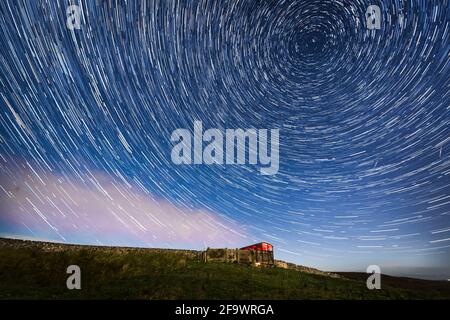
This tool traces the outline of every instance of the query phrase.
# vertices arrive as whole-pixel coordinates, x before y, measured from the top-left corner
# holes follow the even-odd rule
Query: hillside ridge
[[[288,263],[288,268],[272,267],[256,267],[252,265],[232,263],[202,262],[199,258],[200,251],[194,250],[98,246],[88,246],[26,240],[0,239],[0,299],[203,299],[225,299],[229,300],[254,299],[444,299],[450,299],[450,283],[442,282],[398,278],[382,276],[382,290],[367,290],[365,274],[343,274],[338,277],[319,270]],[[66,283],[68,277],[67,268],[72,265],[78,265],[81,271],[81,290],[68,290]]]

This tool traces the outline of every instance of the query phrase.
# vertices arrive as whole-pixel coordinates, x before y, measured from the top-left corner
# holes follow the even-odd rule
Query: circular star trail
[[[327,269],[363,268],[374,263],[398,273],[415,272],[426,277],[441,277],[450,265],[450,188],[449,1],[359,1],[255,1],[251,0],[209,1],[6,1],[0,2],[0,122],[0,161],[1,173],[0,234],[72,242],[148,246],[200,247],[211,245],[238,246],[260,241],[273,242],[278,258]],[[280,129],[280,166],[277,175],[263,177],[255,165],[175,165],[171,160],[171,133],[178,128],[192,129],[194,121],[202,121],[204,128]],[[370,4],[380,6],[380,29],[368,30],[365,13]],[[80,29],[68,29],[66,8],[75,4],[81,9]]]

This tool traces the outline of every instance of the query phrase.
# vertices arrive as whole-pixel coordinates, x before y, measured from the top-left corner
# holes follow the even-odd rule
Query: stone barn
[[[268,266],[274,265],[273,246],[266,242],[259,243],[244,247],[239,249],[217,248],[209,248],[201,254],[204,262],[221,262],[238,263]]]

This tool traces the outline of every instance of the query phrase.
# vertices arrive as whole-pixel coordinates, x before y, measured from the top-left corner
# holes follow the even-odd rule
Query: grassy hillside
[[[0,299],[28,298],[53,299],[234,299],[426,299],[450,299],[450,284],[445,282],[425,282],[419,287],[395,287],[382,284],[382,290],[371,291],[366,288],[364,279],[351,279],[336,278],[277,268],[259,268],[234,264],[206,264],[199,262],[195,251],[75,246],[25,241],[0,239]],[[81,267],[81,290],[67,290],[66,285],[66,267],[72,263]]]

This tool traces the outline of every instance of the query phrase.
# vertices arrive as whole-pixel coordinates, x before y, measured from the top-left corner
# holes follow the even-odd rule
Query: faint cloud
[[[21,170],[10,170],[8,175],[0,176],[0,234],[13,234],[15,238],[47,239],[75,243],[80,243],[185,248],[202,248],[207,246],[232,247],[248,242],[245,230],[234,221],[210,210],[183,207],[175,205],[166,200],[156,198],[143,187],[128,181],[117,181],[110,176],[99,172],[91,172],[75,177],[70,177],[47,172],[39,172],[26,163]]]

